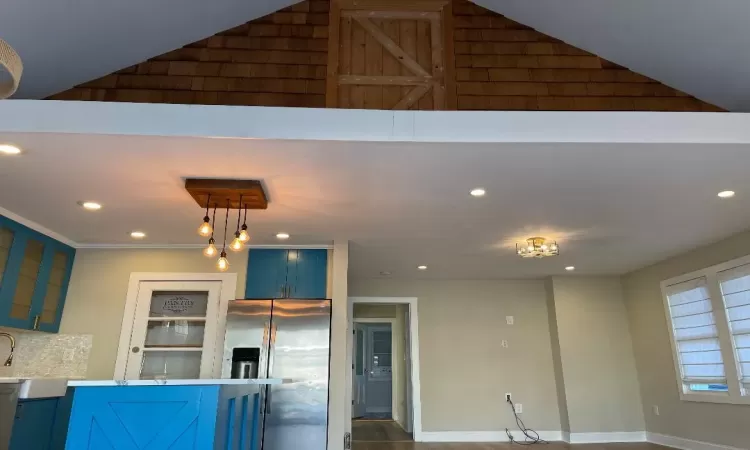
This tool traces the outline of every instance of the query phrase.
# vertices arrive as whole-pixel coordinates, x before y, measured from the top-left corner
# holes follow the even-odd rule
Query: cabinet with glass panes
[[[4,216],[0,216],[0,326],[51,332],[58,331],[76,249],[35,231]]]

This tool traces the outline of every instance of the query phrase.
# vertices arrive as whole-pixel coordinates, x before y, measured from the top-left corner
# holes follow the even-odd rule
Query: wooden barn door
[[[332,0],[330,18],[328,75],[327,82],[327,106],[337,108],[415,110],[434,110],[455,109],[455,97],[453,93],[451,75],[446,73],[446,68],[452,68],[452,36],[450,0]]]

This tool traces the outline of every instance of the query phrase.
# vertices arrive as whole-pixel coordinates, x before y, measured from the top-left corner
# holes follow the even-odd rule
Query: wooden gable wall
[[[717,111],[721,109],[527,27],[465,0],[447,0],[441,22],[394,22],[391,17],[369,19],[383,34],[342,13],[337,2],[332,8],[329,0],[308,0],[272,14],[55,95],[50,99],[166,103],[306,107],[346,107],[372,109],[536,110]],[[400,62],[403,58],[373,37],[372,33],[387,35],[407,59],[412,59],[425,69],[424,73],[406,68]],[[372,84],[373,79],[389,75],[411,86]],[[390,8],[401,3],[388,0],[332,0],[343,3],[384,2]],[[430,33],[434,25],[439,24],[442,41],[438,50]],[[431,85],[419,91],[420,76]],[[438,60],[445,66],[435,73],[433,62]],[[412,0],[414,5],[440,0]],[[369,84],[357,85],[356,77],[364,78]],[[346,86],[336,83],[343,75]],[[419,96],[414,102],[407,95]],[[329,44],[329,32],[335,41]]]

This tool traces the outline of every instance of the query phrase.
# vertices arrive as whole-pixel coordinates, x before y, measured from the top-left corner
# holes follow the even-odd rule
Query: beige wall
[[[397,310],[397,305],[371,304],[355,303],[353,306],[353,310],[354,318],[396,318],[398,313]]]
[[[544,282],[540,280],[506,281],[485,281],[463,280],[455,281],[359,279],[349,281],[350,296],[405,296],[418,297],[421,383],[422,425],[424,431],[500,431],[515,426],[512,414],[504,400],[504,392],[512,392],[516,401],[524,404],[524,419],[527,425],[537,430],[560,430],[559,409],[549,406],[556,395],[547,313]],[[505,322],[505,315],[515,315],[515,325],[509,327]],[[509,340],[509,348],[501,348],[502,339]]]
[[[564,398],[571,433],[600,432],[628,432],[645,430],[638,382],[626,311],[619,277],[554,277],[551,281],[553,290],[554,314],[553,343],[559,345],[559,355],[563,379],[561,384],[564,388]]]
[[[677,379],[673,362],[667,321],[660,289],[660,281],[750,254],[750,232],[746,232],[714,244],[697,249],[679,256],[633,272],[623,277],[623,285],[639,377],[647,430],[651,432],[746,449],[750,440],[750,406],[680,401]],[[655,415],[652,408],[655,404],[659,406],[660,415]]]
[[[545,291],[547,304],[548,320],[552,351],[552,361],[556,385],[557,401],[557,405],[560,416],[561,427],[561,431],[568,433],[570,432],[570,425],[563,373],[561,352],[554,299],[554,292],[552,279],[545,280]]]
[[[163,250],[159,249],[137,249],[117,250],[81,249],[77,252],[61,324],[60,332],[90,334],[94,337],[87,374],[88,379],[113,379],[114,370],[129,280],[131,272],[181,272],[216,273],[215,262],[202,256],[200,249]],[[247,253],[229,254],[230,272],[237,272],[237,297],[244,297]]]

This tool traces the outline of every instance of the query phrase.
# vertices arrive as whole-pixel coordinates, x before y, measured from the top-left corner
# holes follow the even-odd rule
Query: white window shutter
[[[744,265],[718,273],[725,308],[730,331],[732,335],[733,346],[744,395],[750,394],[750,265]]]
[[[693,385],[719,384],[726,385],[727,381],[715,317],[705,277],[695,279],[666,287],[671,322],[683,383],[688,386]]]

